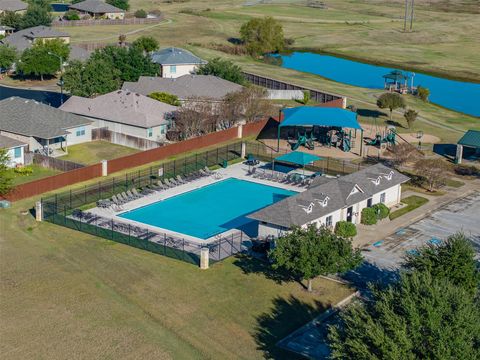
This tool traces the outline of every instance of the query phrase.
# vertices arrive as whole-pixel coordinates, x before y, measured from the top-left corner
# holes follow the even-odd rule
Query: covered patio
[[[457,143],[457,148],[456,152],[455,163],[461,164],[463,159],[465,158],[464,153],[464,147],[469,148],[468,159],[478,160],[480,156],[480,131],[476,130],[468,130]]]

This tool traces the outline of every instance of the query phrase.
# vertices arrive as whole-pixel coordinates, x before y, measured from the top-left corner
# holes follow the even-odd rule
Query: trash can
[[[223,160],[222,165],[223,168],[227,168],[228,164],[228,161],[227,160]]]

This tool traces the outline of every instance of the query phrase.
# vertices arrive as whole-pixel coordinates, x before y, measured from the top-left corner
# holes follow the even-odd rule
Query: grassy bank
[[[139,150],[124,146],[118,145],[105,141],[95,141],[91,142],[74,145],[68,147],[68,155],[60,157],[60,159],[88,165],[98,163],[102,160],[109,160],[125,156],[139,152]]]
[[[315,283],[316,294],[311,295],[295,282],[280,283],[265,275],[263,265],[247,258],[232,258],[217,264],[207,271],[201,271],[195,266],[46,223],[36,223],[30,215],[22,215],[19,211],[31,206],[33,199],[13,204],[12,208],[1,211],[0,220],[2,224],[0,260],[1,269],[0,316],[2,322],[0,352],[10,359],[42,358],[60,359],[80,357],[89,359],[142,358],[182,359],[201,358],[219,359],[234,358],[260,359],[265,357],[292,358],[292,355],[276,349],[274,344],[283,337],[314,317],[326,307],[351,293],[346,287],[324,279],[317,279]]]
[[[406,205],[402,208],[393,212],[389,215],[390,220],[393,220],[411,211],[412,211],[428,202],[429,200],[423,197],[413,195],[405,198],[401,200],[402,203]]]

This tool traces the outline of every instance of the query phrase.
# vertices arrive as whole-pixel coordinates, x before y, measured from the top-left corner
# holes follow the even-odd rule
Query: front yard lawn
[[[407,197],[401,201],[402,203],[406,204],[406,206],[400,209],[393,212],[389,215],[390,220],[394,220],[394,219],[407,213],[423,205],[429,201],[429,200],[423,197],[422,197],[414,195]]]
[[[87,165],[98,163],[102,160],[110,160],[139,152],[139,150],[115,144],[105,141],[93,141],[75,145],[68,146],[68,154],[59,158],[59,159],[66,160]]]

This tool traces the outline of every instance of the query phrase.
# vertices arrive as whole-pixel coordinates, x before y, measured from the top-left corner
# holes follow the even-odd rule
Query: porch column
[[[245,158],[246,156],[246,144],[247,143],[243,142],[241,144],[241,158]]]
[[[463,151],[463,145],[457,144],[456,153],[455,162],[456,164],[460,164],[462,163]]]

